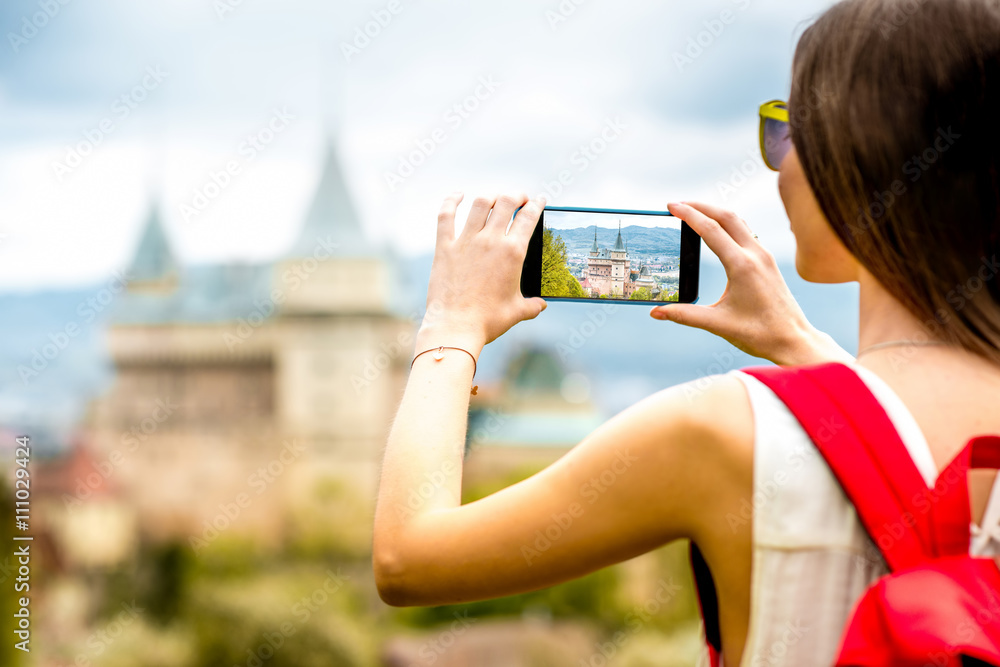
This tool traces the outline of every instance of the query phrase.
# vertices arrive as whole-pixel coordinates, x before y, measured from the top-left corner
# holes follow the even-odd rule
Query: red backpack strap
[[[893,571],[918,564],[932,556],[968,554],[970,517],[966,473],[969,468],[1000,468],[1000,436],[975,437],[938,478],[934,490],[928,488],[886,412],[861,378],[843,363],[818,366],[785,368],[769,367],[742,369],[770,388],[791,410],[820,452],[858,512],[859,519]],[[709,569],[696,545],[691,543],[691,560],[712,666],[717,667],[721,650],[717,594]]]
[[[961,451],[938,476],[934,490],[936,527],[938,534],[934,537],[941,542],[955,542],[955,549],[962,549],[957,553],[964,553],[968,548],[968,535],[961,529],[968,526],[972,523],[968,487],[968,478],[967,474],[970,469],[1000,469],[1000,435],[973,437]],[[945,518],[953,518],[953,522],[946,522]]]
[[[931,494],[884,409],[861,378],[851,368],[839,363],[786,368],[772,367],[742,370],[764,383],[784,402],[802,425],[838,480],[846,495],[856,508],[860,521],[892,570],[916,565],[936,555],[932,511],[918,511],[919,499]],[[968,523],[965,527],[965,554],[968,549]]]

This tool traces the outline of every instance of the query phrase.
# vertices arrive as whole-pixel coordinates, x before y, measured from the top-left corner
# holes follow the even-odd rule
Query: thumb
[[[707,306],[699,306],[688,304],[672,304],[672,305],[656,307],[651,311],[651,315],[654,319],[670,321],[686,326],[712,331],[715,323],[715,311]]]
[[[533,297],[535,298],[525,299],[523,303],[523,321],[531,320],[534,319],[544,311],[547,307],[547,303],[541,297]]]

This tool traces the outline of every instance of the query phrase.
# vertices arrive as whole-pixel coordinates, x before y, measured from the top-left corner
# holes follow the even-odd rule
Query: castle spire
[[[599,249],[597,239],[597,227],[595,224],[594,242],[590,252],[595,255],[599,253]]]
[[[621,233],[621,221],[619,221],[619,229],[617,238],[614,250],[618,252],[624,252],[625,250]]]
[[[154,201],[151,205],[147,220],[137,249],[130,267],[127,272],[130,282],[141,283],[150,283],[172,279],[176,275],[177,265],[172,252],[161,222],[158,202]]]
[[[337,244],[340,254],[350,255],[355,254],[363,255],[372,250],[370,242],[366,239],[345,182],[344,176],[335,146],[332,141],[328,145],[322,173],[302,229],[298,239],[289,252],[289,257],[304,257],[312,254],[320,240],[330,238]]]

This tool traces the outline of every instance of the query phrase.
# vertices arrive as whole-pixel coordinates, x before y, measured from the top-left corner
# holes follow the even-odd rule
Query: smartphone
[[[664,305],[668,303],[697,303],[699,287],[701,239],[688,225],[668,212],[546,207],[530,241],[522,273],[521,288],[523,295],[557,301],[592,302],[600,300],[649,305]]]

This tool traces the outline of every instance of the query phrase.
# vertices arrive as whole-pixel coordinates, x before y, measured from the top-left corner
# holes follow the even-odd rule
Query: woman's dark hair
[[[796,51],[790,101],[792,138],[806,176],[830,225],[856,259],[896,298],[924,323],[928,336],[954,343],[1000,364],[1000,98],[1000,0],[845,0],[832,7],[804,32]]]

